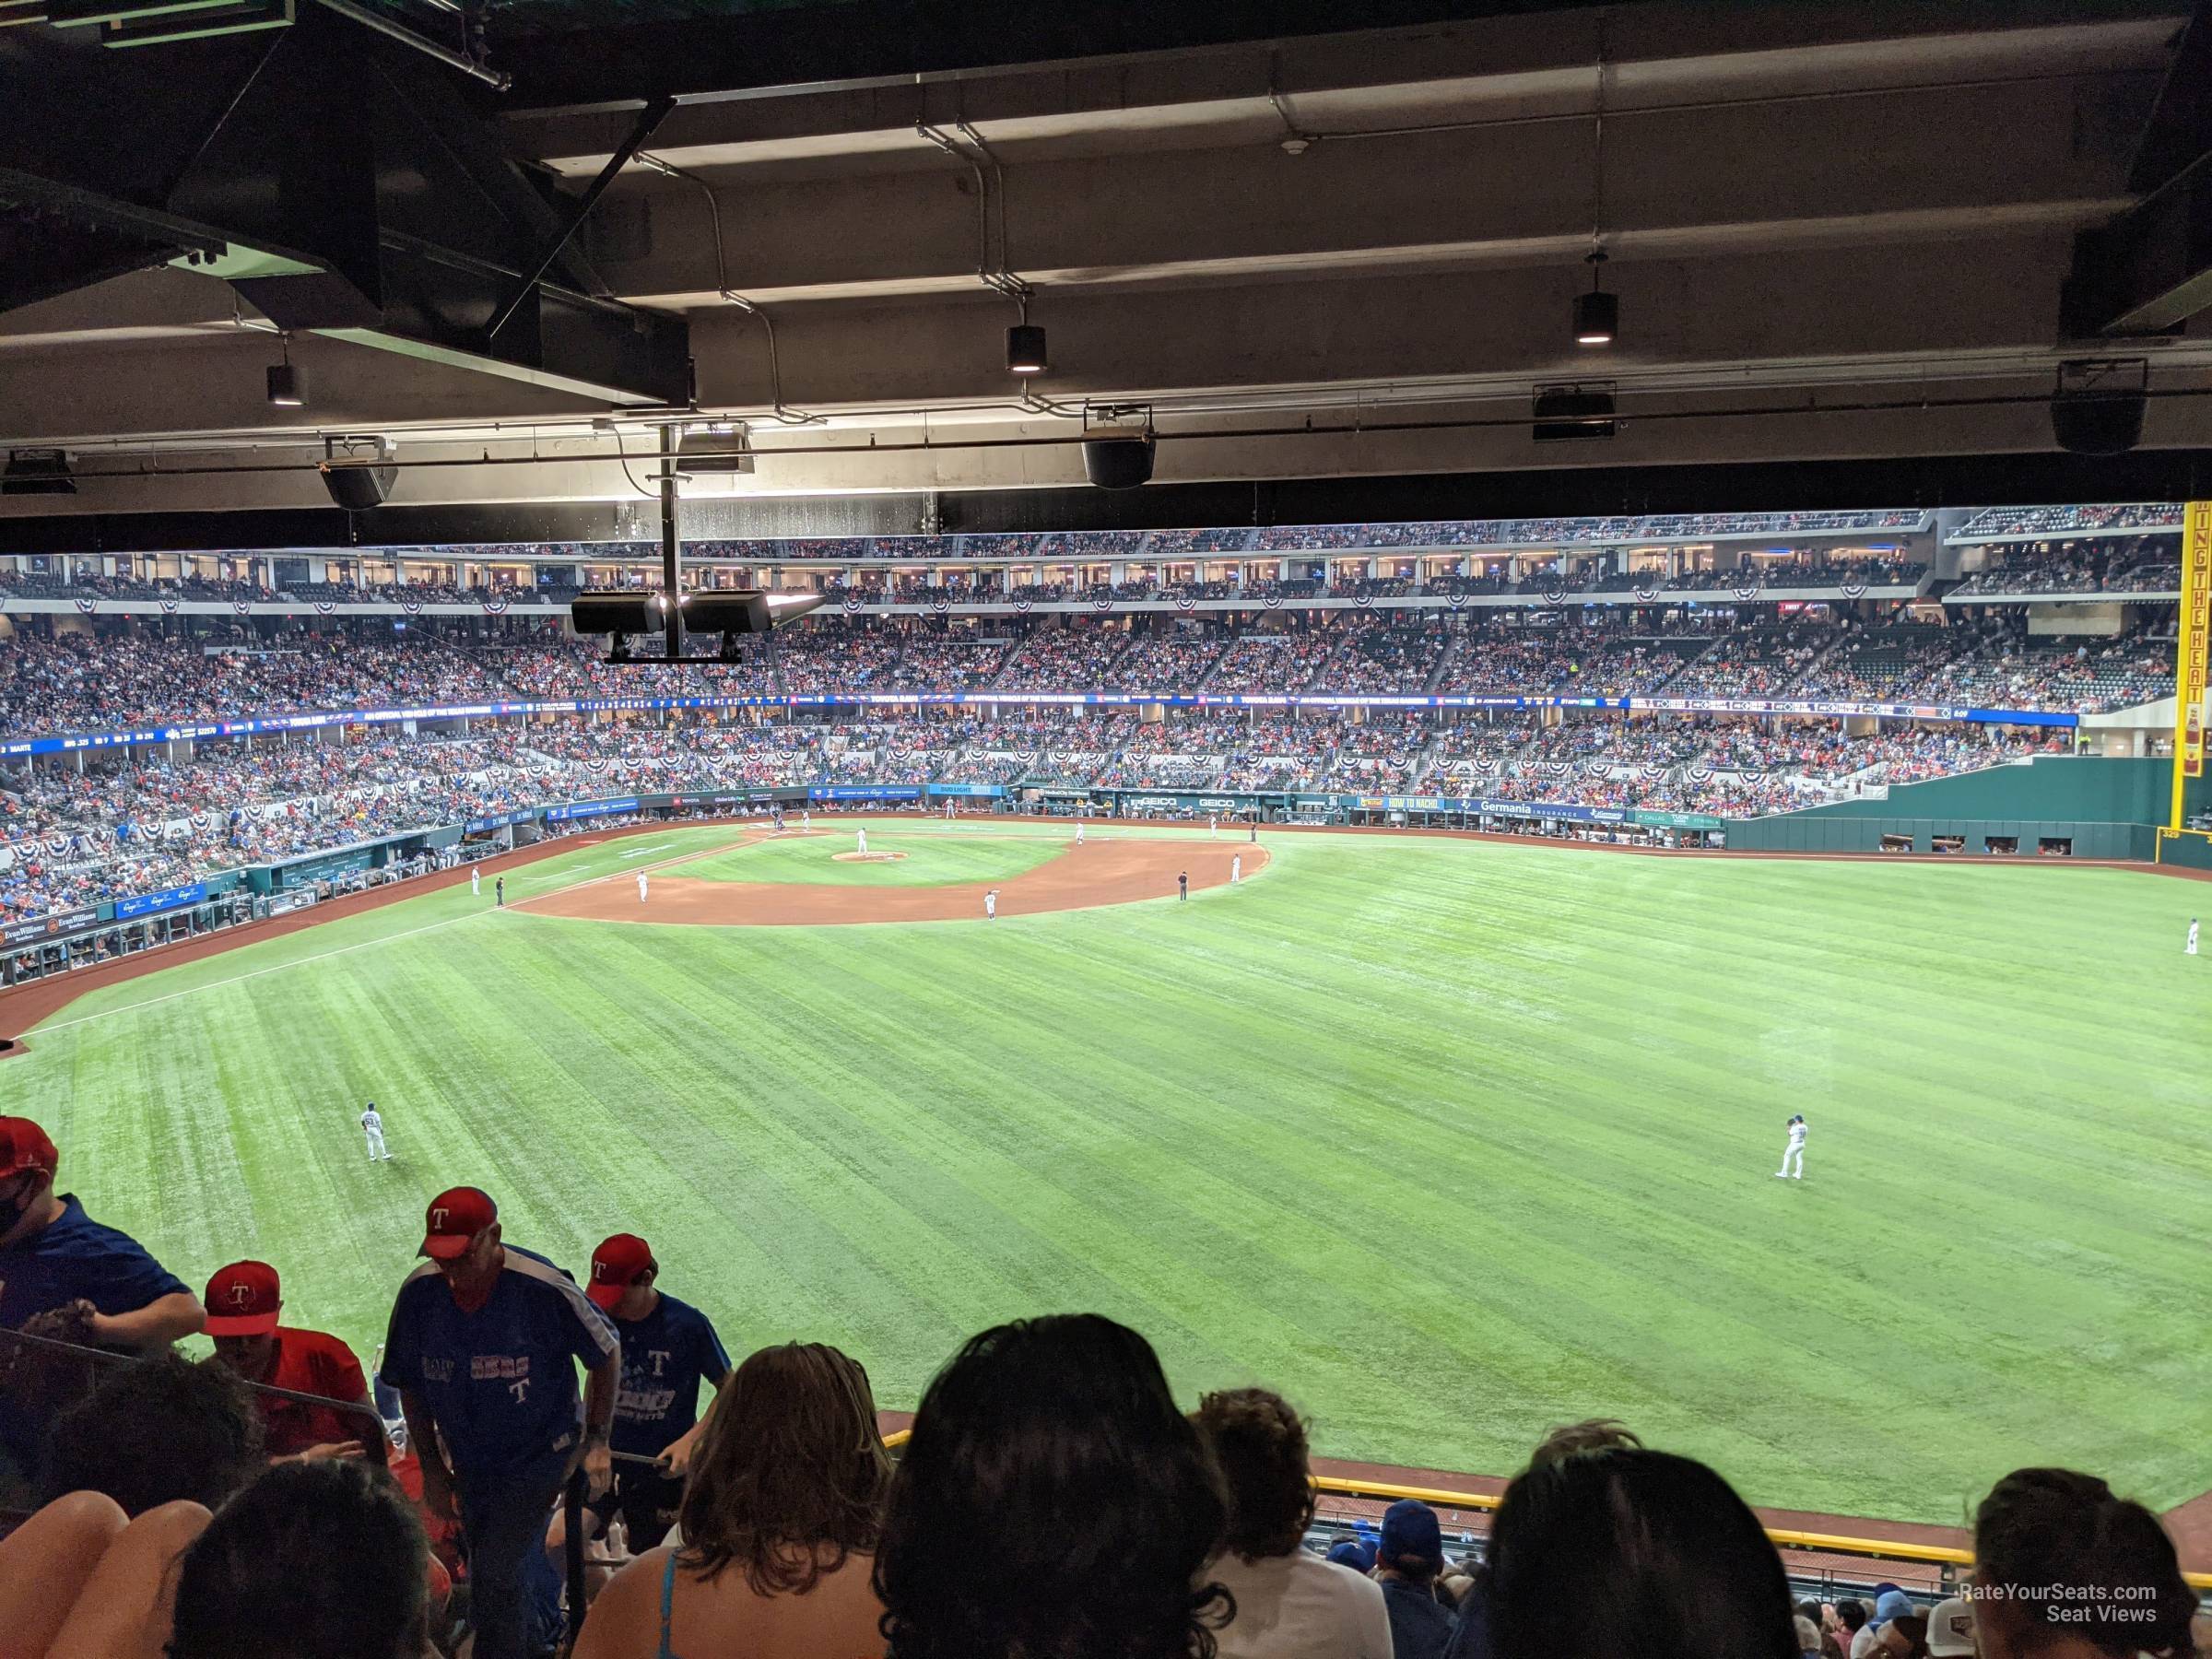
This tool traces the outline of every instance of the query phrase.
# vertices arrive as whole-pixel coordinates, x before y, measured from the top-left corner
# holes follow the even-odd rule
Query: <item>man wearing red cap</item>
[[[594,1252],[586,1296],[612,1317],[621,1347],[621,1380],[612,1432],[612,1449],[617,1453],[660,1459],[674,1473],[665,1477],[628,1465],[618,1476],[615,1495],[632,1552],[657,1547],[674,1523],[682,1490],[680,1477],[695,1437],[700,1385],[718,1391],[733,1369],[719,1336],[705,1313],[657,1289],[658,1265],[644,1239],[621,1232],[606,1239]]]
[[[581,1462],[591,1490],[605,1491],[609,1478],[608,1438],[620,1374],[620,1348],[611,1325],[568,1276],[543,1257],[503,1242],[495,1203],[478,1188],[455,1187],[429,1205],[421,1253],[428,1259],[402,1283],[392,1314],[380,1375],[399,1393],[411,1442],[420,1454],[424,1502],[435,1514],[457,1512],[468,1535],[477,1659],[524,1659],[549,1645],[559,1583],[541,1550],[554,1502],[571,1469]],[[590,1373],[581,1422],[574,1366],[579,1361]]]
[[[28,1118],[0,1116],[0,1332],[22,1330],[40,1315],[65,1312],[76,1335],[89,1345],[147,1354],[201,1330],[205,1312],[185,1286],[125,1233],[89,1219],[76,1195],[53,1193],[59,1153],[42,1129]],[[7,1485],[8,1465],[29,1472],[47,1413],[19,1391],[0,1389],[0,1488]],[[0,1370],[18,1360],[17,1345],[0,1336]]]
[[[282,1303],[278,1274],[269,1264],[246,1260],[219,1268],[207,1284],[206,1332],[214,1339],[217,1361],[250,1382],[360,1406],[355,1413],[256,1392],[254,1398],[265,1426],[265,1445],[273,1461],[368,1457],[378,1464],[385,1461],[381,1420],[371,1400],[364,1372],[347,1345],[329,1334],[278,1324]]]

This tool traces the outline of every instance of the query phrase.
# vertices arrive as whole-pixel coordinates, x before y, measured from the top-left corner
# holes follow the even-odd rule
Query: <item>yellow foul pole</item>
[[[2185,507],[2176,683],[2176,712],[2170,829],[2179,832],[2184,822],[2184,796],[2187,781],[2203,776],[2206,744],[2205,712],[2208,660],[2212,660],[2212,502],[2195,500]]]

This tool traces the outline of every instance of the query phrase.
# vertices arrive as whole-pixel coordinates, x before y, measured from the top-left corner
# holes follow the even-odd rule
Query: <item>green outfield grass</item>
[[[0,1073],[0,1100],[46,1118],[64,1149],[64,1183],[192,1277],[243,1254],[280,1265],[290,1314],[372,1348],[433,1191],[474,1181],[500,1197],[511,1237],[578,1269],[606,1231],[643,1230],[665,1263],[665,1288],[710,1310],[734,1350],[798,1336],[836,1341],[865,1360],[884,1405],[911,1406],[934,1368],[979,1326],[1021,1312],[1097,1309],[1149,1335],[1181,1392],[1265,1381],[1309,1409],[1324,1453],[1510,1474],[1551,1423],[1617,1414],[1657,1444],[1706,1457],[1761,1503],[1955,1523],[1997,1474],[2026,1462],[2077,1465],[2159,1506],[2212,1488],[2204,1224],[2212,1212],[2212,960],[2181,954],[2202,888],[2119,870],[1647,859],[1439,839],[1279,834],[1263,878],[1193,898],[994,923],[758,929],[602,925],[506,912],[452,888],[94,994],[55,1018]],[[510,898],[728,844],[728,826],[613,842],[518,871]],[[1790,1112],[1811,1120],[1805,1182],[1773,1180]],[[396,1161],[368,1165],[354,1118],[374,1097]],[[996,849],[962,822],[944,855]],[[916,847],[942,832],[918,823],[888,832]]]
[[[924,826],[919,833],[876,825],[869,830],[870,853],[901,853],[897,861],[876,863],[837,857],[856,851],[856,838],[851,827],[839,827],[690,859],[666,872],[672,876],[738,881],[861,886],[931,886],[1010,879],[1065,851],[1073,833],[1054,834],[1048,827],[1030,823],[1028,835],[1017,836],[964,826]]]

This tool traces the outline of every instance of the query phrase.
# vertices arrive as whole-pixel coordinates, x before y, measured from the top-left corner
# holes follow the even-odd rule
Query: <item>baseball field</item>
[[[850,822],[777,841],[728,823],[613,839],[512,869],[504,911],[462,884],[94,991],[47,1019],[0,1069],[0,1109],[39,1114],[63,1147],[63,1182],[194,1281],[241,1255],[280,1266],[290,1316],[373,1348],[434,1191],[473,1182],[500,1199],[508,1236],[579,1271],[604,1233],[642,1231],[664,1264],[663,1288],[710,1311],[734,1350],[796,1337],[833,1340],[865,1361],[882,1405],[906,1407],[961,1337],[1011,1314],[1096,1309],[1144,1330],[1181,1391],[1265,1381],[1309,1410],[1322,1453],[1444,1469],[1510,1474],[1551,1423],[1618,1415],[1655,1443],[1711,1460],[1755,1502],[1948,1523],[2006,1468],[2070,1462],[2162,1508],[2212,1488],[2205,1224],[2212,1213],[2212,962],[2181,951],[2206,888],[2121,870],[1663,858],[1385,834],[1271,834],[1230,885],[1231,845],[1198,831],[1094,826],[1083,850],[1055,825],[876,821],[861,863]],[[1774,1179],[1791,1112],[1810,1125],[1803,1182]],[[394,1160],[370,1164],[355,1119],[375,1100]]]

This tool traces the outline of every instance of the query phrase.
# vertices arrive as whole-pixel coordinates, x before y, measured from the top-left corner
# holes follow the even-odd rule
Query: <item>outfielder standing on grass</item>
[[[373,1100],[369,1100],[359,1121],[365,1134],[369,1158],[371,1161],[390,1159],[382,1133],[381,1116]]]
[[[0,1116],[0,1333],[20,1332],[126,1352],[150,1353],[202,1330],[206,1312],[185,1286],[126,1234],[88,1218],[76,1196],[53,1194],[58,1151],[40,1125],[27,1118]],[[50,1417],[69,1401],[51,1394],[42,1379],[53,1367],[31,1356],[28,1347],[0,1335],[0,1503],[18,1500],[33,1469],[40,1437]]]
[[[1776,1172],[1778,1178],[1802,1179],[1804,1149],[1807,1131],[1805,1118],[1800,1114],[1794,1114],[1787,1124],[1787,1141],[1782,1168]]]
[[[547,1646],[558,1614],[559,1578],[542,1550],[556,1498],[580,1462],[591,1492],[606,1491],[610,1480],[609,1436],[621,1372],[619,1345],[613,1328],[570,1277],[541,1256],[503,1243],[495,1203],[478,1188],[457,1187],[441,1194],[429,1205],[421,1253],[429,1259],[406,1277],[394,1302],[380,1374],[399,1394],[411,1444],[420,1455],[424,1505],[433,1515],[459,1515],[468,1537],[477,1659],[526,1659]],[[579,1361],[590,1375],[580,1422],[575,1370]]]

